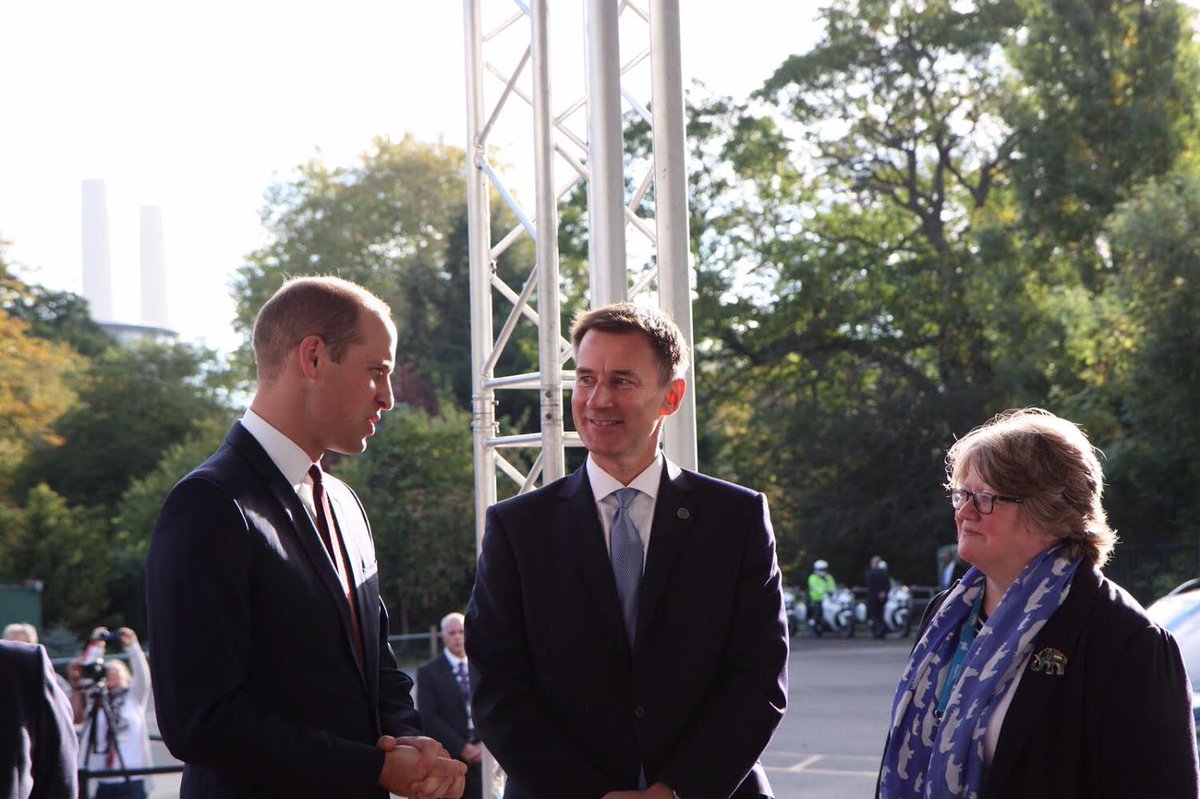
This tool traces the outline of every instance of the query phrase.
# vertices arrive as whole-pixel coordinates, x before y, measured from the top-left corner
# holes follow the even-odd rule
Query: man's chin
[[[351,444],[332,444],[327,447],[328,450],[342,455],[346,455],[350,456],[362,454],[367,449],[367,439],[365,438]]]

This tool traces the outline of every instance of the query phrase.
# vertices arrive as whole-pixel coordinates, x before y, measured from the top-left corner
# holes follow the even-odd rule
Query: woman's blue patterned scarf
[[[995,705],[1030,658],[1034,638],[1064,601],[1080,559],[1072,561],[1059,555],[1057,545],[1036,556],[1007,590],[997,608],[979,632],[963,662],[962,674],[939,721],[935,710],[959,640],[959,633],[984,587],[985,576],[973,567],[955,586],[929,624],[910,657],[892,704],[892,730],[884,757],[880,779],[880,799],[978,799],[982,790],[984,737]]]

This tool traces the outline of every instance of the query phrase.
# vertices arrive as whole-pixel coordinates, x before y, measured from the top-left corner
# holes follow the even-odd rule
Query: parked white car
[[[1200,682],[1200,580],[1192,580],[1151,604],[1147,610],[1149,617],[1172,634],[1178,642],[1193,691],[1192,707],[1198,731],[1200,728]]]

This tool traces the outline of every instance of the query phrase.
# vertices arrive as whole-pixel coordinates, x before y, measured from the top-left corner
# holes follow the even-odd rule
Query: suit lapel
[[[333,602],[342,624],[346,643],[352,657],[357,661],[353,648],[349,609],[334,567],[311,518],[297,494],[259,443],[239,422],[235,424],[225,441],[236,449],[251,465],[260,476],[290,524],[277,532],[281,535],[291,535],[305,555],[311,568],[325,588],[328,598]],[[361,564],[355,579],[361,575]],[[361,561],[356,554],[351,560]]]
[[[1053,695],[1062,689],[1064,677],[1044,672],[1033,672],[1028,662],[1022,665],[1022,676],[1002,724],[1002,730],[987,776],[987,785],[1002,785],[1013,765],[1023,744],[1036,728],[1038,721],[1050,706]],[[1086,562],[1079,566],[1066,599],[1038,634],[1031,649],[1034,655],[1049,647],[1067,656],[1066,670],[1070,670],[1076,657],[1079,635],[1092,601],[1100,586],[1100,574]],[[984,796],[990,795],[985,784]]]
[[[566,479],[559,495],[562,502],[558,509],[562,517],[555,531],[564,537],[563,545],[577,565],[589,592],[592,596],[609,631],[622,647],[628,649],[623,618],[618,598],[615,580],[590,484],[586,476],[586,467],[581,467]]]
[[[658,492],[641,589],[638,613],[638,640],[644,632],[649,621],[654,615],[665,591],[672,570],[686,540],[696,514],[692,495],[692,484],[683,470],[664,458],[664,466]]]

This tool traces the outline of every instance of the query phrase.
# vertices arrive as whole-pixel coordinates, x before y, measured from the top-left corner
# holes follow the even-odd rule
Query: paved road
[[[913,639],[813,639],[800,635],[793,639],[789,671],[789,707],[783,721],[762,760],[778,799],[871,799],[888,723],[891,699]]]
[[[792,640],[792,654],[789,666],[790,687],[788,711],[763,760],[778,799],[870,799],[886,732],[891,698],[913,639],[813,639],[801,634]],[[177,799],[179,775],[156,776],[152,799]],[[153,745],[156,765],[174,762],[160,742]]]

